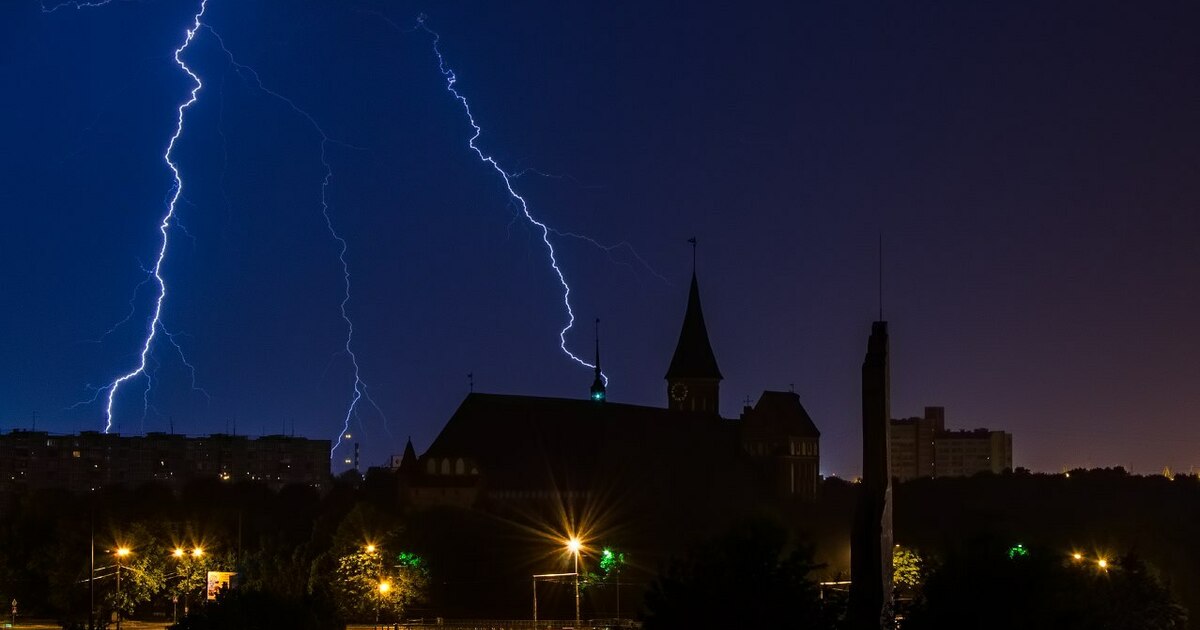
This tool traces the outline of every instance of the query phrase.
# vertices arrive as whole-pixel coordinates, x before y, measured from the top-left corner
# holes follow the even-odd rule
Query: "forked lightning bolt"
[[[165,333],[161,323],[163,305],[167,295],[167,285],[162,275],[162,268],[168,252],[169,234],[177,204],[183,191],[183,181],[178,166],[171,158],[176,143],[183,133],[184,113],[196,102],[203,83],[197,74],[182,60],[181,56],[193,40],[201,25],[201,20],[206,9],[207,0],[201,0],[199,11],[194,15],[192,28],[188,29],[183,42],[174,52],[174,61],[190,78],[194,84],[187,100],[178,106],[176,128],[162,157],[173,174],[174,181],[166,212],[159,223],[159,231],[163,237],[151,273],[158,287],[158,293],[142,347],[138,365],[132,370],[120,376],[100,390],[107,390],[105,434],[109,432],[113,424],[113,406],[118,392],[123,384],[140,376],[149,379],[147,372],[147,362],[157,336],[161,329]],[[101,6],[108,2],[74,3],[75,8],[85,6]],[[47,11],[51,12],[64,5],[60,4]]]
[[[531,212],[526,201],[514,188],[511,181],[514,177],[501,167],[493,157],[483,152],[476,143],[483,131],[474,118],[467,100],[456,88],[457,79],[455,73],[447,64],[439,46],[441,36],[426,25],[426,16],[422,15],[417,18],[417,27],[427,32],[432,38],[432,48],[437,58],[440,72],[446,80],[446,88],[461,104],[474,133],[467,143],[481,161],[491,166],[500,176],[511,199],[516,202],[527,221],[541,231],[542,240],[547,249],[550,264],[558,279],[563,291],[563,303],[568,316],[568,322],[560,331],[560,347],[565,354],[577,363],[588,368],[596,367],[567,349],[566,336],[573,326],[575,317],[570,300],[571,289],[557,260],[554,247],[550,238],[551,227],[535,218]]]
[[[331,450],[331,454],[336,451],[349,429],[351,418],[356,417],[358,404],[365,398],[382,418],[387,431],[387,417],[369,395],[367,386],[361,377],[357,356],[352,347],[354,326],[347,309],[351,296],[351,276],[346,258],[347,242],[335,228],[330,212],[328,189],[333,176],[333,171],[327,155],[328,146],[333,143],[349,146],[330,137],[312,115],[300,107],[291,99],[267,87],[256,70],[249,66],[238,62],[221,37],[211,26],[205,24],[205,28],[214,37],[234,68],[244,80],[248,76],[258,90],[279,100],[298,115],[305,119],[320,138],[320,160],[324,170],[321,186],[321,205],[323,218],[329,233],[338,246],[338,258],[342,269],[344,293],[339,306],[341,316],[346,326],[347,332],[343,349],[353,365],[354,384],[352,397],[344,418],[343,426]]]

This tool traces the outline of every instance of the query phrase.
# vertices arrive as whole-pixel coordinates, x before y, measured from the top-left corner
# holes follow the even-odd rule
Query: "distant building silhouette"
[[[178,485],[198,478],[228,481],[259,481],[275,487],[291,484],[302,484],[322,488],[330,483],[330,441],[276,435],[256,438],[218,434],[198,437],[152,432],[138,437],[88,431],[73,435],[61,435],[38,431],[15,430],[0,436],[0,493],[25,489],[57,487],[80,492],[107,486],[123,485],[133,487],[150,482]]]
[[[982,472],[1001,473],[1012,468],[1012,436],[1008,432],[985,429],[978,429],[966,431],[948,431],[945,426],[945,411],[943,407],[926,407],[924,416],[891,420],[891,434],[890,439],[892,458],[891,464],[892,476],[902,482],[923,477],[944,477],[969,476]]]

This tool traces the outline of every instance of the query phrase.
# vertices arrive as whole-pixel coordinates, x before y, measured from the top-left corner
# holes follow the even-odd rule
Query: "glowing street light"
[[[122,621],[121,606],[122,602],[121,597],[121,559],[131,555],[131,550],[126,547],[120,547],[115,550],[117,571],[116,576],[117,610],[117,630],[120,630]]]
[[[1102,570],[1107,570],[1108,566],[1108,560],[1102,558],[1097,561],[1097,566]]]
[[[566,548],[574,557],[575,589],[575,627],[580,628],[580,580],[579,567],[580,553],[583,547],[582,541],[578,538],[573,536],[566,541]]]
[[[204,549],[200,547],[196,547],[192,550],[191,555],[196,558],[202,557],[205,553]]]
[[[1072,557],[1075,561],[1079,561],[1083,559],[1083,557],[1082,553],[1076,552],[1072,554]]]
[[[377,560],[377,578],[379,581],[377,587],[378,596],[377,600],[375,624],[377,628],[379,627],[382,603],[387,594],[391,588],[390,583],[384,579],[382,563],[383,561],[383,552],[373,543],[369,542],[365,544],[364,549],[367,554],[376,556]],[[349,438],[349,433],[346,437]]]

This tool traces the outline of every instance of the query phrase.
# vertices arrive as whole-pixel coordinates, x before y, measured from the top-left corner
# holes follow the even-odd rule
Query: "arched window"
[[[466,473],[465,464],[464,460],[462,458],[458,458],[455,463],[454,474],[459,475],[463,475]]]
[[[432,475],[437,473],[437,463],[435,459],[431,458],[427,460],[426,470],[428,474]]]
[[[449,458],[442,460],[441,467],[441,474],[445,475],[449,475],[451,471],[451,466]]]

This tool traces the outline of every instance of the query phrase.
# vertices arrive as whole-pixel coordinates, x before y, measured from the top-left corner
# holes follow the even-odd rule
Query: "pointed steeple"
[[[722,379],[708,335],[701,306],[697,276],[693,271],[688,301],[683,324],[675,351],[665,378],[669,380],[674,379]]]
[[[418,459],[411,441],[411,435],[407,441],[400,464],[400,470],[403,472],[411,472],[416,470],[418,466]]]
[[[719,413],[719,383],[722,379],[709,338],[701,307],[697,276],[693,268],[689,297],[682,327],[674,354],[665,377],[667,381],[668,407],[672,410]],[[690,239],[691,244],[695,247],[695,239]]]
[[[595,377],[590,389],[591,399],[594,401],[602,402],[606,400],[606,386],[604,377],[602,373],[600,359],[599,326],[600,319],[595,319],[595,360],[594,365]]]

